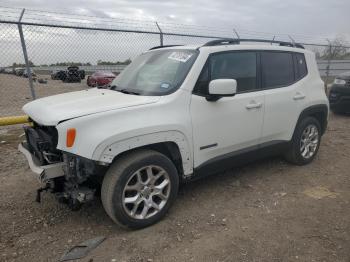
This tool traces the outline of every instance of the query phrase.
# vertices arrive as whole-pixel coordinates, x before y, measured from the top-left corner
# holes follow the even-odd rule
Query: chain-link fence
[[[302,43],[305,47],[319,54],[320,58],[318,62],[321,75],[329,80],[341,72],[350,71],[350,56],[346,59],[350,49],[344,46],[342,60],[334,60],[330,55],[325,59],[328,50],[332,51],[332,47],[324,39],[318,44],[307,42],[308,38],[300,36],[289,36],[285,34],[273,35],[265,33],[244,30],[224,29],[164,23],[159,23],[152,21],[122,20],[44,12],[42,11],[0,7],[0,100],[0,117],[22,114],[21,108],[27,102],[33,99],[61,93],[85,89],[90,86],[104,84],[122,71],[129,62],[136,56],[152,47],[161,45],[188,44],[198,45],[219,38],[254,38],[286,41]]]

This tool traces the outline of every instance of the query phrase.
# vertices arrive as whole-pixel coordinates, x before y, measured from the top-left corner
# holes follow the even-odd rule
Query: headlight
[[[346,81],[345,80],[336,78],[334,81],[334,84],[341,85],[345,85],[346,83]]]

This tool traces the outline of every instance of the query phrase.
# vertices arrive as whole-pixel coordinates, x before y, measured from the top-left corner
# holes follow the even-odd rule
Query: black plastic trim
[[[328,106],[325,104],[317,104],[304,109],[299,116],[297,124],[304,118],[315,114],[320,113],[324,114],[324,118],[322,123],[320,123],[320,124],[322,128],[322,136],[325,132],[327,127],[328,121]]]
[[[202,150],[214,147],[218,146],[218,144],[216,143],[212,144],[211,144],[204,146],[200,147],[200,150]]]
[[[194,169],[194,172],[190,179],[195,179],[203,177],[224,171],[234,167],[243,165],[256,160],[259,159],[280,154],[286,151],[290,145],[290,141],[285,141],[277,140],[264,143],[259,145],[253,146],[236,151],[232,152],[219,156],[218,156],[203,163]]]
[[[163,45],[161,46],[156,46],[149,49],[149,50],[153,50],[158,49],[171,47],[184,46],[182,45]]]

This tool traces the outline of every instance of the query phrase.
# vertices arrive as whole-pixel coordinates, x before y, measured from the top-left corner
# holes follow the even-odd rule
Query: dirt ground
[[[0,116],[6,116],[21,115],[24,113],[21,109],[23,105],[31,101],[32,98],[27,78],[6,74],[0,74]],[[39,98],[51,95],[74,91],[82,90],[87,88],[86,82],[86,78],[80,83],[64,83],[59,80],[51,80],[50,75],[38,75],[37,78],[41,78],[47,80],[47,84],[41,84],[37,82],[34,82],[34,87],[37,97]]]
[[[159,223],[151,227],[136,231],[124,230],[113,223],[104,212],[99,199],[74,213],[65,206],[57,203],[54,197],[48,193],[44,193],[41,205],[34,202],[36,189],[40,186],[34,179],[24,158],[16,149],[21,130],[0,130],[0,211],[0,261],[57,261],[67,249],[88,239],[100,236],[107,236],[106,240],[81,261],[91,262],[102,261],[299,261],[350,261],[350,116],[331,116],[329,126],[318,155],[314,162],[306,166],[292,166],[278,158],[266,160],[181,186],[177,201],[166,217]]]

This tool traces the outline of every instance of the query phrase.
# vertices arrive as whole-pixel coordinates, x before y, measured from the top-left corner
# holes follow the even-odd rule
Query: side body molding
[[[115,157],[122,153],[132,149],[163,142],[174,142],[178,147],[181,155],[184,174],[184,176],[190,176],[193,172],[193,161],[191,148],[189,143],[184,134],[178,131],[164,131],[138,136],[132,137],[127,139],[111,142],[113,143],[107,141],[100,144],[95,150],[93,154],[93,159],[99,161],[107,163],[111,163]]]

